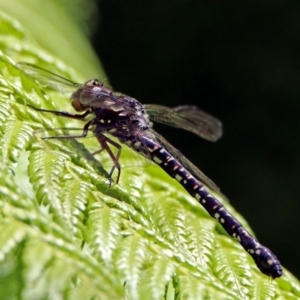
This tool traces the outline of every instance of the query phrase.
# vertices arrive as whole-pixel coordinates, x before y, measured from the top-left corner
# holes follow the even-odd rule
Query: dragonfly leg
[[[31,105],[26,105],[37,111],[46,112],[54,114],[60,116],[76,119],[83,119],[89,114],[91,114],[91,111],[89,110],[86,111],[82,114],[74,114],[66,112],[51,110],[37,108]]]
[[[110,139],[101,133],[100,133],[96,135],[96,136],[102,148],[102,149],[99,150],[93,153],[93,155],[101,152],[104,150],[106,150],[110,157],[113,162],[113,166],[110,171],[109,176],[110,186],[112,183],[112,175],[115,169],[117,169],[118,173],[116,183],[118,184],[120,177],[121,171],[121,167],[119,163],[119,160],[121,153],[122,148],[121,145],[114,141]],[[117,154],[115,155],[112,151],[108,144],[110,144],[113,146],[117,148]]]
[[[93,119],[86,123],[83,129],[82,134],[78,135],[70,135],[54,136],[46,137],[42,138],[45,140],[54,139],[72,139],[86,137],[88,133],[90,125],[94,122],[94,119]]]
[[[104,150],[106,149],[102,148],[101,149],[96,151],[92,153],[93,156],[100,153]]]

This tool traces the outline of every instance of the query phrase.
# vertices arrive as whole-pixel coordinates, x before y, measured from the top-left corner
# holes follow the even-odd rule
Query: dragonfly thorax
[[[141,105],[134,108],[123,104],[117,110],[114,106],[114,109],[101,108],[93,109],[93,113],[95,114],[94,123],[96,126],[96,132],[107,132],[119,138],[126,137],[132,137],[143,134],[147,130],[152,127],[152,123],[151,123],[147,114]]]

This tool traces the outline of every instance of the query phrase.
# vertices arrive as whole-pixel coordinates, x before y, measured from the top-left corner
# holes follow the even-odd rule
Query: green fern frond
[[[287,270],[283,277],[273,281],[259,272],[251,258],[238,243],[228,236],[216,221],[209,217],[202,207],[181,188],[177,182],[170,178],[157,166],[123,168],[119,185],[113,184],[109,186],[105,169],[91,154],[98,146],[93,138],[78,140],[42,140],[41,135],[58,133],[53,128],[82,127],[82,123],[35,111],[27,105],[48,109],[71,110],[69,100],[63,95],[49,91],[24,73],[15,65],[15,61],[30,61],[76,81],[81,78],[71,68],[36,43],[15,19],[0,15],[0,137],[0,299],[229,299],[300,299],[300,284]],[[124,165],[134,158],[132,151],[124,147],[122,153]],[[223,205],[249,229],[247,224],[225,200]]]

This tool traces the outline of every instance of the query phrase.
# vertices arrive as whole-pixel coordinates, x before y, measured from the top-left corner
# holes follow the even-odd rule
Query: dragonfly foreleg
[[[76,119],[83,119],[89,114],[91,114],[91,112],[92,111],[88,110],[82,114],[71,114],[73,113],[59,111],[51,110],[37,108],[31,105],[26,105],[37,111],[46,112],[54,114],[60,116]]]

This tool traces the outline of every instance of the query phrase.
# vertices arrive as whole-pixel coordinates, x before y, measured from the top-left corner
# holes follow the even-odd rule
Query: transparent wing
[[[152,129],[151,130],[152,134],[153,134],[158,142],[163,145],[170,154],[177,160],[193,175],[203,183],[209,187],[211,189],[216,192],[220,193],[220,190],[216,184],[210,179],[191,162],[177,149],[173,146],[163,137]]]
[[[146,104],[144,106],[151,120],[171,126],[181,128],[194,133],[199,136],[207,140],[211,141],[215,141],[219,139],[222,135],[222,124],[219,120],[208,114],[202,111],[195,106],[180,106],[173,108],[166,107],[160,105]]]
[[[18,64],[17,62],[17,67],[23,71],[28,75],[39,82],[42,85],[60,92],[67,90],[73,90],[83,85],[76,83],[75,83],[70,80],[39,67],[36,66],[25,62],[19,62]]]

